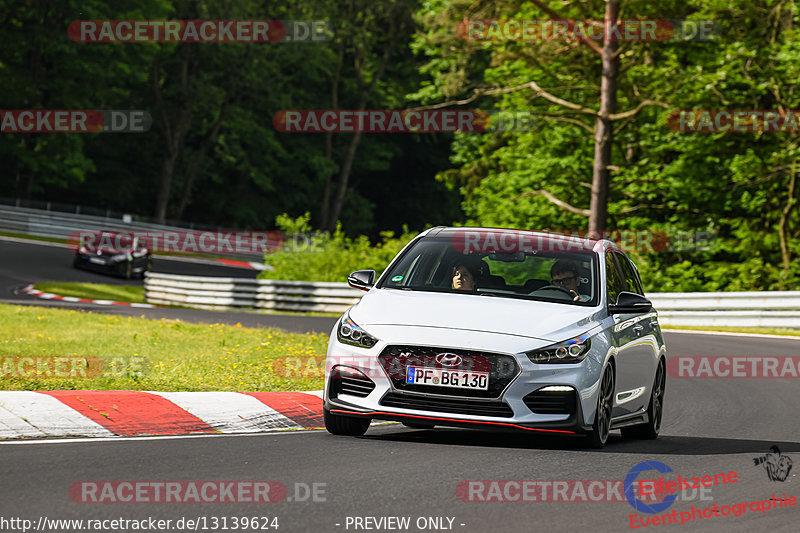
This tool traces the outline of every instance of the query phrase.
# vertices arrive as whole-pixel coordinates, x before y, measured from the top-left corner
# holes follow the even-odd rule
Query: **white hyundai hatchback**
[[[373,419],[394,420],[416,429],[440,426],[514,430],[557,435],[587,435],[592,447],[604,447],[610,430],[621,429],[623,437],[656,438],[661,425],[665,384],[665,347],[655,311],[644,295],[636,267],[614,242],[526,231],[485,228],[434,228],[421,233],[398,254],[377,281],[373,270],[356,271],[347,278],[350,285],[368,293],[336,323],[328,345],[323,413],[327,430],[335,435],[363,435]]]

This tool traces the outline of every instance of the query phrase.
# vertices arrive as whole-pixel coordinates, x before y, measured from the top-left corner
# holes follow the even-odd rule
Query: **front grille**
[[[391,392],[386,394],[379,403],[384,406],[414,410],[429,411],[465,415],[500,417],[513,417],[513,410],[504,402],[485,400],[443,398],[436,398]]]
[[[330,381],[331,397],[337,397],[341,394],[346,394],[361,397],[366,397],[375,389],[376,385],[373,381],[365,376],[361,377],[353,375],[344,375],[339,372],[334,372],[331,376]]]
[[[576,394],[574,390],[568,391],[550,391],[541,389],[524,396],[523,401],[532,412],[539,414],[574,414],[576,409]]]
[[[521,371],[515,358],[511,355],[468,350],[434,347],[389,345],[385,348],[378,357],[392,383],[394,390],[473,398],[499,398],[502,393]],[[488,390],[467,389],[406,383],[407,366],[417,366],[483,372],[489,372]],[[446,354],[450,357],[457,355],[461,361],[455,366],[444,365],[437,361],[437,357]]]

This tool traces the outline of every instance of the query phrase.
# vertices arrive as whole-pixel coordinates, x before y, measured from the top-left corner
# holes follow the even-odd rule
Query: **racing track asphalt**
[[[280,531],[357,531],[346,523],[347,517],[411,516],[411,531],[420,531],[414,524],[418,517],[454,517],[453,530],[461,532],[630,532],[629,516],[635,512],[627,502],[461,502],[455,489],[462,480],[621,480],[638,462],[658,460],[686,478],[737,471],[738,482],[712,489],[713,501],[677,501],[669,511],[768,499],[773,494],[800,497],[797,463],[786,482],[769,481],[764,468],[753,463],[775,444],[796,463],[800,462],[800,382],[796,379],[684,379],[668,377],[665,415],[660,438],[654,441],[623,441],[615,431],[602,451],[585,450],[582,439],[444,429],[412,430],[396,424],[372,427],[363,438],[335,437],[321,431],[159,439],[117,439],[113,441],[18,443],[0,443],[0,517],[80,519],[213,517],[278,516]],[[295,483],[324,483],[324,501],[286,501],[268,504],[146,504],[89,504],[72,502],[67,491],[72,483],[83,480],[197,481],[214,480],[269,480],[282,482],[294,499]],[[665,332],[669,355],[800,355],[800,340]],[[681,526],[649,526],[645,531],[795,532],[800,512],[798,506],[761,512],[749,510],[740,517],[707,518]],[[12,278],[3,253],[2,288],[35,280]],[[287,317],[300,324],[309,322],[303,317]]]
[[[0,303],[5,303],[57,307],[128,316],[144,316],[155,319],[170,318],[192,322],[241,324],[247,327],[274,327],[297,332],[330,332],[336,318],[320,317],[299,317],[248,312],[231,312],[190,309],[168,309],[164,308],[148,309],[121,307],[112,307],[92,304],[49,301],[16,292],[29,284],[48,281],[89,282],[109,284],[123,284],[142,285],[142,280],[128,280],[104,274],[77,269],[72,266],[72,255],[67,248],[36,243],[11,241],[0,238]],[[255,278],[258,272],[254,270],[154,256],[152,267],[153,271],[173,274],[230,277]]]

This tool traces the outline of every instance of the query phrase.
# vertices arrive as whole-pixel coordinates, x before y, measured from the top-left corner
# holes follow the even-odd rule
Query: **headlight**
[[[585,358],[589,351],[591,343],[588,335],[585,334],[578,337],[540,349],[530,351],[525,353],[533,363],[541,364],[545,363],[568,364],[580,362]]]
[[[371,336],[348,317],[346,313],[341,322],[337,331],[337,337],[339,342],[356,346],[369,348],[373,346],[377,343],[377,339]]]

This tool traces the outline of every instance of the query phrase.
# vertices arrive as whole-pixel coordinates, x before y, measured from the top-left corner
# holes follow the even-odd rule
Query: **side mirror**
[[[652,304],[648,299],[641,295],[627,291],[623,291],[619,293],[616,304],[610,304],[608,307],[608,314],[634,313],[642,313],[652,310]]]
[[[351,273],[348,277],[347,281],[350,286],[356,289],[367,291],[374,286],[376,273],[374,270],[359,270]]]

